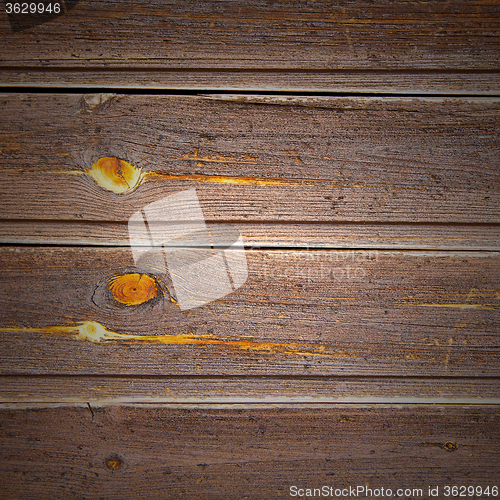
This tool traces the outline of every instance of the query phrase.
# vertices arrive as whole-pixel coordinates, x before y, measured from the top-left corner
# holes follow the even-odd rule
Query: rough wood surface
[[[360,406],[288,407],[178,408],[155,406],[40,408],[1,411],[0,483],[2,498],[16,500],[47,498],[129,498],[149,500],[172,498],[234,499],[249,498],[269,499],[290,497],[290,485],[320,489],[324,485],[342,488],[361,485],[373,488],[423,488],[423,495],[411,494],[404,498],[428,498],[428,486],[439,486],[441,496],[445,485],[498,486],[500,414],[497,407],[453,406],[408,406],[376,407]]]
[[[4,95],[0,100],[2,116],[0,159],[0,191],[3,201],[0,213],[1,219],[27,219],[125,221],[144,205],[176,191],[196,187],[207,221],[288,222],[367,222],[500,223],[500,173],[498,169],[500,100],[494,99],[326,98],[298,98],[259,96],[222,96],[216,97],[79,95],[23,95]],[[104,189],[89,174],[92,164],[104,156],[124,159],[137,169],[139,182],[120,194]]]
[[[261,2],[180,0],[74,2],[74,9],[48,23],[13,33],[2,6],[0,14],[0,86],[12,89],[108,89],[96,94],[0,94],[0,495],[1,499],[265,499],[290,497],[289,487],[353,486],[423,488],[404,497],[428,497],[428,486],[460,485],[498,487],[500,440],[499,286],[500,270],[500,125],[500,4],[497,0],[393,2],[378,0]],[[130,214],[171,193],[195,187],[209,226],[232,223],[241,232],[247,249],[248,281],[235,292],[198,309],[179,311],[169,281],[134,267],[126,229]],[[177,95],[118,95],[116,89],[178,89]],[[337,93],[338,97],[314,96],[314,92]],[[308,97],[288,95],[283,91],[308,93]]]
[[[164,284],[158,285],[158,297],[139,305],[128,306],[118,302],[110,292],[111,278],[136,272],[129,248],[6,247],[1,250],[2,276],[1,355],[2,373],[147,374],[226,374],[413,375],[498,376],[499,289],[500,255],[496,252],[289,251],[247,251],[248,280],[240,289],[224,298],[193,310],[181,311],[169,299],[169,287]]]
[[[474,91],[479,73],[498,72],[500,9],[496,0],[397,2],[380,1],[370,2],[359,0],[337,3],[322,1],[265,2],[165,1],[138,0],[132,4],[114,0],[100,0],[80,3],[67,14],[47,23],[16,33],[12,33],[5,13],[0,20],[2,50],[1,65],[12,73],[3,84],[17,84],[25,80],[47,86],[77,82],[78,86],[100,82],[102,87],[140,86],[145,79],[148,86],[177,88],[300,89],[352,90],[377,91],[386,89],[434,92]],[[492,86],[480,75],[479,91],[492,87],[498,92],[498,78]],[[95,71],[107,71],[96,79]],[[112,30],[114,37],[102,36]],[[111,74],[116,68],[122,71]]]
[[[310,4],[299,1],[284,3],[255,2],[250,5],[242,0],[231,2],[139,0],[132,5],[116,0],[96,0],[91,3],[82,2],[66,16],[21,33],[9,33],[9,29],[3,29],[4,41],[12,42],[5,47],[2,60],[6,66],[43,67],[59,66],[79,68],[98,67],[224,68],[315,69],[457,69],[498,70],[499,5],[495,0],[452,1],[446,4],[435,0],[416,3],[398,3],[354,1],[337,6],[325,1]],[[102,38],[111,25],[118,36]]]
[[[103,376],[82,375],[76,376],[25,376],[0,376],[0,397],[1,407],[21,408],[33,405],[76,404],[106,405],[141,404],[245,404],[307,404],[312,406],[327,403],[379,405],[384,404],[439,404],[464,405],[468,404],[485,405],[500,404],[500,384],[498,378],[409,377],[306,377],[223,377],[217,376],[207,377]]]

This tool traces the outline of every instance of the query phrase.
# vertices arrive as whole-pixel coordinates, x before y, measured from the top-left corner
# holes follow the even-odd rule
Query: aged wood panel
[[[355,249],[414,249],[455,250],[500,250],[500,224],[475,224],[365,223],[309,223],[305,224],[283,223],[257,223],[238,221],[230,224],[242,234],[245,248],[286,248],[307,249],[330,248]],[[130,242],[127,223],[90,221],[85,222],[48,220],[5,220],[0,223],[0,244],[28,245],[129,246]],[[207,223],[208,228],[215,228],[215,223]]]
[[[0,16],[0,85],[8,87],[123,89],[238,90],[412,94],[420,97],[301,97],[286,95],[135,96],[110,94],[66,95],[9,94],[0,96],[0,268],[0,497],[5,498],[160,498],[286,498],[291,484],[305,487],[358,485],[423,488],[457,484],[499,486],[499,417],[500,249],[499,92],[500,4],[495,0],[402,2],[272,2],[86,1],[50,23],[12,34],[2,9]],[[250,278],[238,291],[196,310],[179,312],[169,281],[139,273],[128,247],[127,220],[133,212],[169,194],[195,186],[209,224],[232,223],[244,234]],[[97,160],[104,157],[120,158],[105,165],[119,165],[110,178]]]
[[[369,222],[500,223],[500,192],[498,99],[302,98],[245,96],[199,97],[166,96],[62,95],[22,95],[5,95],[0,101],[2,115],[0,189],[3,200],[0,217],[6,219],[92,220],[123,221],[146,204],[176,191],[195,187],[208,221],[289,222]],[[131,163],[137,175],[132,183],[122,185],[118,195],[109,184],[102,188],[91,175],[91,165],[101,157],[116,157]]]
[[[423,488],[423,494],[410,494],[405,497],[428,498],[428,486],[439,486],[441,496],[445,485],[498,486],[500,467],[498,460],[499,447],[500,415],[497,407],[455,406],[395,406],[387,407],[351,406],[281,407],[230,407],[210,408],[154,406],[37,408],[1,411],[1,480],[2,499],[17,499],[73,497],[80,498],[159,499],[202,498],[206,499],[289,498],[291,485],[311,488],[325,485],[340,488],[361,485],[377,488]]]
[[[500,404],[500,384],[498,378],[407,377],[402,378],[388,377],[231,377],[187,377],[109,376],[105,377],[88,375],[72,376],[39,376],[0,376],[0,400],[2,408],[11,407],[15,408],[35,404],[42,405],[65,404],[118,405],[139,403],[200,404],[244,404],[255,403],[277,405],[290,403],[316,405],[320,403],[390,404],[481,404],[485,405]]]
[[[1,355],[2,373],[145,374],[234,375],[238,374],[351,375],[405,375],[498,376],[499,289],[500,255],[496,252],[285,251],[247,251],[248,281],[235,292],[203,307],[181,312],[170,299],[171,286],[157,277],[149,278],[156,289],[146,302],[128,306],[112,289],[113,277],[137,273],[129,248],[6,247],[1,249],[2,277]]]
[[[500,8],[496,0],[451,1],[444,3],[437,0],[395,3],[381,0],[370,2],[359,0],[337,4],[324,1],[265,2],[165,1],[142,0],[129,4],[119,1],[81,2],[67,14],[47,23],[19,32],[12,32],[5,14],[1,18],[2,67],[12,72],[6,84],[16,84],[33,78],[34,68],[42,71],[34,78],[46,86],[76,82],[79,86],[99,82],[101,87],[140,86],[145,79],[148,86],[167,86],[171,88],[302,89],[352,90],[409,89],[436,92],[435,81],[441,81],[441,90],[454,92],[458,88],[473,92],[477,81],[474,71],[498,71]],[[416,85],[406,82],[402,72],[437,71],[438,74],[416,76]],[[480,77],[479,91],[489,85]],[[96,79],[95,71],[108,71]],[[123,70],[113,76],[109,71],[114,69]],[[112,30],[114,37],[102,36]],[[493,88],[498,92],[497,77]],[[46,71],[56,69],[64,74]]]
[[[498,70],[500,12],[498,2],[494,0],[452,1],[446,4],[433,0],[416,3],[400,3],[353,1],[340,6],[322,0],[313,4],[297,1],[288,3],[191,1],[139,1],[128,5],[116,0],[96,0],[90,4],[83,1],[66,16],[20,33],[11,33],[3,15],[3,41],[7,42],[2,59],[5,66],[85,68],[94,67],[163,68],[313,69],[455,69]],[[102,37],[112,26],[118,36]]]

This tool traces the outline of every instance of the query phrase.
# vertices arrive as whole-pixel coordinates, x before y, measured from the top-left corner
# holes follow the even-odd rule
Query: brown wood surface
[[[162,88],[212,88],[266,90],[395,91],[424,92],[499,92],[498,78],[488,81],[486,72],[498,72],[500,9],[497,0],[397,2],[355,0],[350,2],[304,1],[282,2],[144,1],[130,3],[112,0],[82,1],[70,12],[50,22],[19,32],[13,33],[3,10],[0,20],[2,50],[1,67],[9,71],[3,78],[3,85],[34,84],[46,86],[87,85],[118,88],[125,86]]]
[[[361,485],[373,488],[423,488],[423,496],[409,494],[404,498],[428,498],[428,486],[439,486],[442,499],[445,485],[498,486],[500,467],[498,462],[500,421],[498,407],[452,406],[371,406],[261,407],[178,408],[165,406],[97,407],[83,405],[78,407],[41,408],[5,410],[1,436],[0,486],[3,499],[35,498],[178,499],[182,498],[225,499],[257,498],[262,499],[290,498],[290,486],[320,488],[324,485],[342,488]]]
[[[500,4],[497,0],[392,2],[381,0],[258,2],[85,0],[53,21],[13,33],[3,6],[0,10],[0,85],[8,92],[0,96],[0,498],[5,499],[290,499],[289,487],[352,486],[422,488],[426,499],[429,486],[461,485],[499,487],[500,196],[499,187]],[[232,223],[241,232],[247,250],[248,280],[239,290],[202,308],[179,312],[167,281],[137,273],[129,246],[126,223],[133,212],[171,193],[195,187],[209,226]],[[143,285],[148,301],[134,306],[116,301],[131,276]],[[99,158],[121,158],[119,178],[102,179]],[[37,94],[28,92],[71,89],[104,89],[97,94]],[[147,88],[178,95],[140,95]]]
[[[136,271],[130,249],[91,247],[30,248],[6,247],[1,250],[2,278],[1,360],[3,373],[146,374],[199,374],[392,375],[449,375],[460,376],[499,376],[498,352],[500,255],[496,252],[357,251],[248,251],[247,256],[249,277],[244,286],[226,297],[199,308],[182,312],[169,299],[171,290],[162,284],[157,297],[143,304],[127,306],[117,301],[108,289],[112,277]],[[97,342],[73,339],[82,322],[90,321],[123,336]]]
[[[26,95],[4,95],[0,100],[2,116],[0,191],[3,201],[0,213],[2,219],[101,221],[124,221],[146,204],[177,191],[195,187],[207,221],[286,222],[410,222],[499,224],[500,220],[498,99],[330,98],[301,98],[245,96],[234,97]],[[100,157],[115,157],[128,161],[144,174],[143,183],[120,195],[100,187],[86,172]]]

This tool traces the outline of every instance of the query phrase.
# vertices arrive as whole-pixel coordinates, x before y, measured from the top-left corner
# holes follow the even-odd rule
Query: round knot
[[[124,194],[130,192],[139,184],[141,177],[141,169],[134,166],[128,162],[114,157],[103,157],[93,164],[90,170],[87,171],[88,175],[92,177],[98,185],[107,190],[119,194]]]
[[[444,444],[443,448],[447,451],[452,452],[457,450],[458,448],[458,444],[452,441],[448,441]]]
[[[115,300],[128,306],[137,305],[144,303],[158,296],[158,287],[156,281],[151,277],[145,274],[132,273],[130,274],[126,274],[112,278],[109,283],[109,289]]]

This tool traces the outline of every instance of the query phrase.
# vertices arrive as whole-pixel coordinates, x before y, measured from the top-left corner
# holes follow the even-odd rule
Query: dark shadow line
[[[181,90],[173,89],[149,88],[134,89],[117,87],[67,87],[63,88],[45,87],[28,87],[16,86],[14,87],[0,87],[0,93],[11,94],[27,93],[34,94],[82,94],[115,93],[123,95],[129,95],[186,96],[197,96],[201,97],[215,94],[224,95],[242,95],[259,96],[263,95],[274,96],[313,97],[321,96],[334,98],[339,97],[351,98],[362,97],[399,98],[407,97],[418,98],[427,98],[470,99],[496,99],[500,98],[500,93],[482,93],[476,91],[472,93],[430,93],[414,92],[398,93],[381,91],[377,92],[353,92],[299,91],[267,91],[256,88],[252,90],[242,90],[236,89],[231,91],[216,89],[193,90],[185,89]]]
[[[288,251],[307,252],[337,252],[341,251],[360,252],[395,252],[406,253],[410,252],[441,253],[465,253],[469,254],[478,253],[490,253],[494,254],[499,253],[500,249],[494,248],[453,248],[441,247],[437,248],[423,247],[400,247],[390,246],[386,247],[344,246],[331,246],[327,247],[307,245],[301,246],[274,246],[254,245],[248,244],[241,247],[228,248],[227,246],[205,246],[201,245],[181,246],[160,246],[152,248],[160,248],[171,249],[175,248],[204,249],[218,249],[230,251],[239,251],[244,250],[245,252],[254,251],[267,252],[278,251],[283,252]],[[130,249],[130,244],[109,244],[87,243],[83,242],[79,243],[41,243],[9,242],[11,243],[0,242],[0,248],[31,248],[35,249],[44,248],[58,249],[81,248],[90,249],[94,248],[107,249]],[[147,244],[143,246],[150,248]]]

